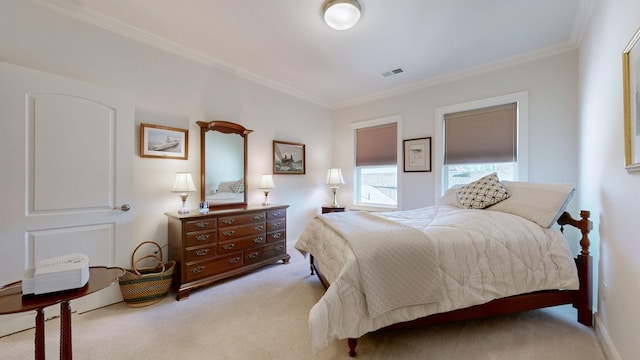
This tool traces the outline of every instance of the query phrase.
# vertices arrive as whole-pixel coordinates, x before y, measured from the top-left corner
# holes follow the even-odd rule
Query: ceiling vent
[[[382,74],[384,77],[388,77],[394,75],[400,74],[404,72],[405,72],[403,68],[397,68],[390,71],[382,73]]]

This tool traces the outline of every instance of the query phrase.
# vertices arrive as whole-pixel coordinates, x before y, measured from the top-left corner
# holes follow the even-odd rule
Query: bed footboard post
[[[355,351],[357,344],[357,339],[355,338],[349,338],[348,340],[349,352],[349,356],[351,357],[355,357],[356,355],[356,351]]]
[[[580,280],[580,287],[578,291],[578,295],[574,304],[572,305],[577,309],[578,315],[578,322],[589,327],[593,325],[593,319],[592,298],[593,294],[592,283],[592,256],[580,254],[576,259],[576,263]]]
[[[575,259],[580,282],[580,286],[576,297],[573,303],[578,312],[578,322],[591,327],[593,323],[592,296],[593,298],[592,269],[592,257],[589,252],[590,242],[588,234],[592,229],[593,225],[589,219],[590,215],[589,211],[582,210],[580,213],[581,220],[575,220],[565,211],[558,221],[561,226],[561,230],[563,230],[563,226],[568,224],[577,228],[581,231],[582,237],[580,241],[581,251]]]

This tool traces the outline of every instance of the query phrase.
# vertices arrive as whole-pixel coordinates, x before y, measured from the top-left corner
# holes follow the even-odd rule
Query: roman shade
[[[444,161],[444,165],[467,164],[517,162],[517,103],[508,104],[455,113],[445,114],[444,119]]]
[[[391,123],[370,127],[356,129],[356,166],[397,165],[397,123]]]

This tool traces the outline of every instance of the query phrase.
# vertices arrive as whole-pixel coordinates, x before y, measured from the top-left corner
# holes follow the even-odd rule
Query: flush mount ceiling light
[[[360,17],[361,6],[357,0],[328,0],[323,6],[324,19],[327,24],[334,29],[339,30],[345,30],[351,28],[359,21]]]

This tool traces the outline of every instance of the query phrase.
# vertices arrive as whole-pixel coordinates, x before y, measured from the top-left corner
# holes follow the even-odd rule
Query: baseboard
[[[598,313],[594,313],[595,332],[597,337],[603,349],[604,354],[607,360],[622,360],[618,352],[610,338],[607,330],[602,323],[601,319]]]

